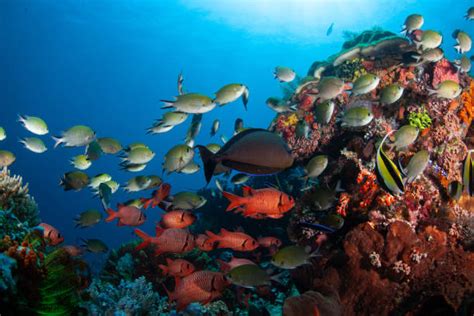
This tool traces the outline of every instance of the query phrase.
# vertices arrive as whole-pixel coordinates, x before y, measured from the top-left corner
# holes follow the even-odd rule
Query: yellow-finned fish
[[[474,150],[472,149],[470,150],[469,150],[466,158],[464,163],[463,174],[463,182],[464,188],[470,196],[474,196],[474,158],[473,160]]]
[[[386,139],[393,131],[386,135],[379,146],[377,150],[376,161],[376,166],[375,170],[379,184],[388,192],[393,195],[399,194],[403,193],[404,189],[404,184],[401,172],[395,164],[385,153],[382,148],[384,143]]]

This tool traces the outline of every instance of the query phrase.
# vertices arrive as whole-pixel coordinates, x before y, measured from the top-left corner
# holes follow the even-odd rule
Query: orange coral
[[[365,169],[362,169],[357,177],[357,183],[361,185],[359,191],[359,193],[362,198],[359,204],[359,208],[366,208],[372,203],[376,196],[379,187],[376,182],[376,175],[372,172]]]
[[[342,192],[339,199],[339,203],[336,209],[336,211],[338,214],[342,216],[346,216],[350,200],[350,196],[348,193]]]
[[[474,116],[474,80],[470,80],[470,82],[469,89],[464,91],[461,95],[460,100],[461,105],[462,103],[462,107],[458,114],[460,118],[466,126],[470,126]]]

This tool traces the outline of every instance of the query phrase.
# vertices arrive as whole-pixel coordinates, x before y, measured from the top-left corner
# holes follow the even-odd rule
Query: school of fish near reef
[[[90,315],[271,315],[299,316],[316,315],[470,315],[474,314],[474,80],[471,74],[471,39],[468,30],[452,30],[456,46],[442,48],[442,34],[423,28],[424,17],[414,13],[404,21],[401,35],[374,27],[344,42],[342,50],[323,61],[314,61],[305,77],[286,66],[276,66],[273,75],[286,94],[267,98],[267,105],[276,112],[270,127],[248,127],[237,117],[234,135],[217,140],[220,122],[216,119],[210,128],[202,124],[202,116],[218,107],[231,107],[241,101],[247,111],[258,111],[250,95],[253,88],[241,83],[229,83],[218,89],[214,96],[186,92],[183,73],[179,75],[176,98],[164,97],[163,108],[169,110],[147,129],[156,138],[190,120],[184,143],[169,148],[163,160],[163,176],[142,172],[150,161],[158,159],[151,145],[140,143],[122,145],[118,139],[97,134],[90,126],[76,124],[54,137],[54,147],[82,147],[85,153],[71,158],[71,170],[57,176],[64,191],[90,190],[98,208],[85,210],[74,219],[78,229],[92,229],[98,222],[112,223],[135,232],[128,243],[112,250],[100,239],[82,239],[81,244],[65,245],[60,229],[40,220],[37,207],[21,177],[11,175],[8,167],[15,163],[16,155],[7,149],[0,149],[0,234],[0,290],[1,314]],[[19,121],[32,136],[20,140],[27,150],[39,155],[47,150],[48,124],[40,118],[21,114]],[[191,174],[202,171],[208,186],[196,192],[177,191],[163,179],[169,173]],[[118,164],[98,175],[87,174],[87,169],[104,155],[118,155]],[[94,275],[82,257],[85,252],[107,257],[101,273]],[[140,229],[152,212],[164,212],[154,231]],[[208,128],[216,143],[203,144],[198,141],[202,127]],[[142,197],[118,202],[114,195],[121,187],[129,194],[138,194]],[[131,179],[122,185],[112,179],[118,165]],[[443,50],[454,49],[459,59],[446,60]],[[0,127],[0,141],[11,136]],[[467,11],[466,19],[473,20],[473,7]]]

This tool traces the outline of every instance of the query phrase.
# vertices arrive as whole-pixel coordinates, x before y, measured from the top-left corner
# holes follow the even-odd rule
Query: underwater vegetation
[[[141,172],[156,155],[152,148],[140,142],[123,146],[112,137],[98,138],[92,127],[76,125],[54,138],[57,146],[86,148],[84,155],[76,156],[70,163],[77,169],[63,174],[60,186],[66,191],[90,190],[104,211],[88,210],[74,220],[79,228],[91,227],[102,221],[132,228],[135,236],[115,250],[99,239],[83,239],[83,246],[64,245],[60,230],[40,220],[37,206],[20,176],[12,176],[6,166],[0,175],[0,298],[2,315],[270,315],[300,316],[315,315],[473,315],[474,288],[474,79],[459,62],[448,60],[440,48],[442,36],[435,31],[421,30],[424,18],[416,13],[406,18],[402,35],[378,28],[350,35],[339,52],[312,64],[305,78],[301,78],[290,67],[276,66],[273,76],[282,85],[282,96],[266,100],[276,115],[268,129],[246,127],[242,119],[236,119],[233,137],[219,144],[198,144],[203,114],[241,99],[246,110],[250,88],[238,82],[223,86],[213,98],[197,93],[185,93],[183,74],[178,77],[178,96],[163,101],[165,109],[171,109],[148,130],[151,134],[166,133],[192,116],[184,144],[175,144],[163,158],[163,174],[203,172],[206,182],[211,184],[195,192],[179,191],[155,174],[132,176],[124,187],[127,193],[139,192],[141,198],[110,205],[119,186],[107,172],[90,177],[86,171],[101,155],[118,154],[123,172]],[[47,124],[40,118],[25,116],[19,120],[29,132],[39,135],[48,134]],[[88,265],[81,257],[84,251],[106,258],[100,272],[93,276]],[[159,208],[165,213],[151,232],[141,228],[150,214]],[[470,51],[470,38],[465,32],[455,31],[457,52]],[[0,152],[3,165],[14,163],[9,153]],[[210,134],[215,137],[220,123],[214,122]],[[41,143],[24,141],[32,150]],[[195,161],[199,152],[202,164]]]

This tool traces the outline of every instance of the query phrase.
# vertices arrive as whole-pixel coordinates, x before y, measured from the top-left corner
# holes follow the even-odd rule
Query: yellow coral
[[[464,91],[461,95],[460,102],[462,104],[462,108],[459,112],[459,116],[464,123],[465,123],[467,127],[469,127],[473,119],[474,115],[474,80],[470,80],[470,82],[469,89]]]
[[[282,122],[285,127],[287,126],[291,126],[296,125],[299,120],[297,115],[298,114],[294,113],[289,116]]]

